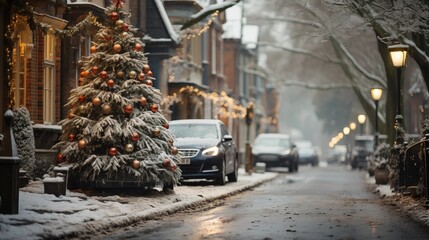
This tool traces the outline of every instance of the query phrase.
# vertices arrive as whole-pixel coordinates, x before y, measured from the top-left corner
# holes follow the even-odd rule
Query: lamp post
[[[371,96],[375,104],[375,118],[374,137],[374,149],[376,149],[378,145],[379,134],[378,129],[378,103],[382,96],[382,89],[378,87],[375,87],[370,90]]]
[[[402,68],[404,68],[406,64],[408,49],[408,45],[397,44],[396,45],[392,45],[388,47],[389,54],[393,65],[396,68],[397,72],[397,109],[395,118],[396,122],[396,144],[402,144],[404,140],[400,133],[398,132],[401,126],[403,118],[403,117],[401,113],[401,78],[401,74]]]
[[[246,108],[246,114],[245,119],[247,127],[247,133],[245,147],[245,172],[251,174],[252,172],[253,163],[252,158],[250,142],[250,127],[252,123],[254,115],[253,102],[249,102]]]
[[[358,121],[360,125],[360,135],[363,135],[363,126],[366,120],[366,115],[362,114],[358,115]]]

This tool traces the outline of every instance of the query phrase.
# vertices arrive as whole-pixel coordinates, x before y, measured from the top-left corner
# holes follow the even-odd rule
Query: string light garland
[[[8,24],[5,36],[6,38],[6,42],[5,46],[7,67],[6,68],[7,80],[6,78],[8,89],[9,89],[8,96],[9,100],[8,107],[10,109],[12,109],[15,103],[14,89],[12,88],[13,70],[13,65],[14,67],[16,61],[15,57],[13,53],[14,42],[16,41],[15,32],[16,25],[18,20],[18,18],[16,14],[14,14],[11,19],[11,20],[10,24]]]
[[[173,93],[173,94],[166,97],[162,101],[162,105],[167,108],[168,108],[175,103],[180,102],[182,94],[184,93],[197,96],[202,97],[206,99],[210,99],[219,109],[218,113],[228,117],[243,119],[246,114],[246,108],[239,104],[237,104],[235,99],[228,96],[224,90],[219,94],[215,92],[208,93],[195,87],[191,86],[186,86],[179,89],[177,93]],[[228,111],[230,105],[232,111]]]
[[[181,31],[181,35],[189,39],[199,36],[205,32],[209,29],[213,22],[219,14],[219,11],[214,11],[216,12],[212,13],[210,19],[203,26],[199,28],[195,28],[187,29]]]

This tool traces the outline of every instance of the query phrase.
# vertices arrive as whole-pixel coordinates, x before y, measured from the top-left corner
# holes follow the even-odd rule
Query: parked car
[[[225,176],[231,182],[236,182],[238,178],[238,168],[239,166],[237,149],[232,137],[229,133],[227,128],[220,120],[204,119],[191,119],[187,120],[174,120],[169,122],[170,130],[176,138],[175,145],[178,148],[181,159],[179,166],[182,171],[182,179],[214,179],[218,185],[224,185],[226,181]]]
[[[369,159],[374,150],[374,138],[371,134],[371,136],[360,135],[355,137],[355,139],[353,147],[351,161],[351,165],[352,169],[367,169],[368,167]]]
[[[265,163],[267,167],[274,167],[283,166],[288,167],[290,173],[291,172],[298,171],[299,159],[297,150],[296,145],[292,143],[290,136],[286,134],[276,133],[264,133],[258,135],[255,140],[252,149],[252,155],[254,164],[261,162]]]
[[[304,164],[310,164],[313,166],[318,166],[319,164],[319,156],[317,151],[315,147],[313,146],[298,146],[299,163],[303,165]]]
[[[348,160],[348,149],[346,145],[335,145],[333,149],[331,149],[330,156],[328,160],[328,163],[332,163],[347,164]]]

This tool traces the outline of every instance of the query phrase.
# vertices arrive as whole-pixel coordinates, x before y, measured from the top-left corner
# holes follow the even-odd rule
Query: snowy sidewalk
[[[28,239],[57,238],[78,237],[81,233],[85,234],[112,227],[125,226],[140,220],[149,219],[176,212],[176,211],[221,198],[239,193],[276,177],[277,173],[268,172],[261,174],[256,172],[251,175],[245,174],[243,169],[240,168],[238,182],[234,183],[228,183],[224,186],[218,186],[204,183],[196,184],[186,184],[175,187],[174,192],[164,193],[160,189],[151,191],[140,196],[124,196],[120,195],[104,196],[88,196],[82,193],[72,192],[68,190],[66,196],[55,197],[54,195],[44,194],[42,181],[31,182],[27,187],[20,189],[19,202],[19,214],[13,215],[0,215],[0,239]]]

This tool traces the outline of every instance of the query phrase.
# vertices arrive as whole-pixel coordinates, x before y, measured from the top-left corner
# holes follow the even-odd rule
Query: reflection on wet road
[[[320,168],[302,167],[298,173],[282,173],[280,177],[271,182],[262,185],[252,190],[215,203],[202,210],[190,210],[184,213],[179,213],[154,221],[147,221],[111,235],[106,239],[247,239],[407,239],[425,239],[429,234],[427,230],[398,213],[394,207],[383,205],[377,195],[368,192],[366,188],[366,173],[362,171],[353,171],[342,166],[318,167]]]

